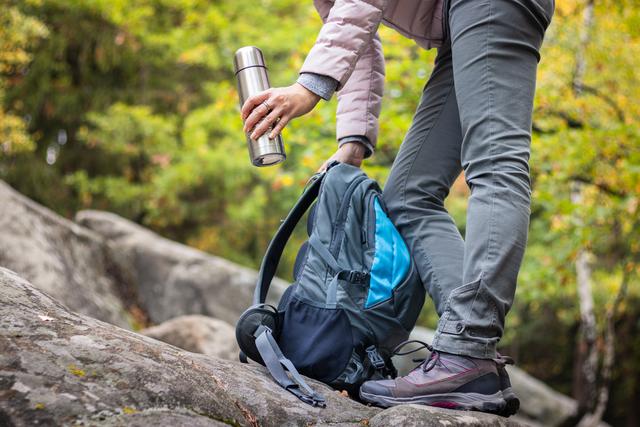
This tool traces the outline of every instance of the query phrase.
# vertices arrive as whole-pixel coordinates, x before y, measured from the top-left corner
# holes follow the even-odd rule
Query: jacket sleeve
[[[336,117],[336,135],[339,141],[346,136],[360,135],[365,136],[370,143],[368,156],[372,154],[376,146],[379,127],[379,118],[384,89],[385,65],[381,42],[377,34],[361,55],[350,78],[341,90],[337,92],[338,102]]]
[[[372,42],[382,19],[388,0],[336,0],[327,12],[326,4],[331,2],[316,0],[316,7],[323,18],[324,24],[300,71],[324,75],[331,77],[338,81],[338,91],[342,88],[349,79],[355,68],[359,58]]]
[[[377,32],[387,1],[355,0],[315,0],[316,7],[324,23],[317,40],[307,57],[300,73],[313,73],[330,77],[338,81],[337,140],[352,136],[364,136],[369,141],[368,156],[372,153],[377,141],[378,123],[384,87],[385,66],[381,43]]]

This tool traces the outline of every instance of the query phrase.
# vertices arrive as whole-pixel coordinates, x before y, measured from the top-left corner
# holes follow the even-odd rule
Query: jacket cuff
[[[331,77],[319,74],[305,72],[300,74],[300,75],[296,82],[303,86],[307,89],[325,100],[329,100],[337,89],[338,81]]]
[[[364,146],[365,152],[364,158],[369,158],[373,153],[374,149],[372,145],[367,137],[362,135],[351,135],[343,137],[338,140],[338,146],[340,147],[346,143],[358,143]]]

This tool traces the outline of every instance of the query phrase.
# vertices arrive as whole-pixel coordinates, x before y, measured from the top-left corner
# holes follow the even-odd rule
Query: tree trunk
[[[595,316],[593,306],[593,300],[591,280],[591,270],[589,264],[590,255],[587,249],[583,247],[577,251],[575,270],[576,269],[578,295],[581,319],[579,334],[577,360],[574,383],[574,396],[578,401],[579,416],[592,412],[595,403],[598,356],[596,346],[597,333]],[[583,88],[587,62],[586,53],[591,37],[592,28],[594,24],[594,10],[595,0],[587,0],[583,14],[583,30],[578,48],[572,82],[572,88],[576,96],[580,96]],[[573,203],[579,206],[582,202],[582,184],[578,182],[573,182],[571,197]]]

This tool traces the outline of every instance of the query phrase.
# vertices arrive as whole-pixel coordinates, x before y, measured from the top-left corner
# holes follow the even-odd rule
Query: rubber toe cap
[[[368,381],[363,384],[360,389],[361,397],[363,392],[369,395],[383,396],[388,397],[393,397],[392,390],[395,386],[395,382],[392,380],[378,380],[374,381]]]

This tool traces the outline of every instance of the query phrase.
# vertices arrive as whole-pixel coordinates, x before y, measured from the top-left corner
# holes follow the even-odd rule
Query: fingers
[[[318,172],[322,172],[326,171],[327,167],[331,162],[336,161],[343,163],[349,164],[358,167],[362,167],[364,150],[361,146],[354,147],[358,149],[354,151],[353,147],[349,147],[349,143],[347,143],[338,148],[338,150],[326,161],[322,165],[318,170]]]
[[[251,139],[255,140],[262,136],[270,127],[275,124],[279,117],[281,113],[282,109],[281,108],[277,108],[272,111],[261,121],[255,127],[250,135]],[[273,140],[274,136],[268,136]]]
[[[280,117],[280,119],[276,124],[270,134],[269,137],[271,139],[275,138],[284,128],[288,123],[290,119],[288,115],[283,115],[285,116]]]
[[[241,109],[241,116],[243,121],[245,121],[249,115],[254,109],[257,105],[258,106],[270,97],[271,93],[270,89],[262,92],[247,99],[243,105]]]
[[[243,129],[245,133],[253,131],[256,125],[262,121],[269,114],[271,105],[266,101],[255,107],[246,120]]]

